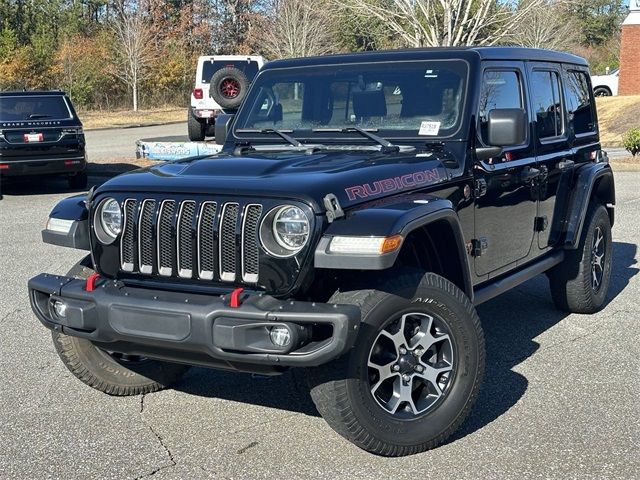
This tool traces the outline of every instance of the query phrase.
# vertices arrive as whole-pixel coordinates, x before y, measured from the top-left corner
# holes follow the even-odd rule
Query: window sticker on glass
[[[438,78],[438,74],[437,71],[431,69],[427,69],[424,76],[426,78]]]
[[[441,123],[442,122],[436,121],[422,121],[418,134],[428,136],[433,136],[438,135]]]

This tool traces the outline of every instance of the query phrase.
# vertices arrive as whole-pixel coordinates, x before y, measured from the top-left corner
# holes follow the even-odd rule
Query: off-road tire
[[[187,115],[188,117],[187,123],[188,129],[188,136],[190,141],[204,141],[205,138],[206,124],[197,120],[191,111],[188,111]]]
[[[96,347],[88,340],[66,335],[60,332],[52,331],[53,342],[56,350],[62,361],[71,373],[87,385],[98,390],[111,395],[122,396],[142,394],[157,391],[177,382],[188,370],[189,366],[147,359],[134,362],[121,361],[107,352]],[[85,279],[94,271],[79,262],[69,272],[67,276]]]
[[[250,82],[244,72],[235,67],[224,67],[213,74],[210,81],[210,95],[217,104],[224,109],[235,109],[239,107],[247,93]],[[231,97],[223,93],[222,89],[227,80],[235,83],[239,91],[235,96]]]
[[[68,177],[68,185],[70,189],[86,189],[88,182],[88,175],[86,170],[73,175]]]
[[[606,207],[592,200],[587,212],[578,248],[574,250],[568,250],[562,263],[550,270],[548,275],[552,297],[555,304],[558,308],[567,312],[588,314],[597,312],[601,309],[605,302],[609,284],[612,266],[612,241],[610,220]],[[596,291],[592,282],[592,250],[595,236],[598,229],[602,232],[605,244],[603,273],[600,287]]]
[[[594,89],[594,96],[599,97],[605,97],[612,96],[612,94],[611,90],[607,87],[598,87]]]
[[[475,309],[467,296],[456,286],[446,279],[435,274],[418,272],[398,275],[375,289],[338,292],[331,297],[330,303],[358,305],[362,313],[362,320],[354,347],[344,356],[330,364],[306,370],[313,400],[319,412],[335,431],[362,449],[382,456],[400,456],[418,453],[439,446],[460,426],[469,413],[477,397],[484,373],[485,353],[483,332]],[[422,414],[410,419],[399,419],[381,407],[374,399],[370,389],[367,364],[373,342],[392,317],[416,311],[438,316],[449,325],[459,360],[441,403]]]

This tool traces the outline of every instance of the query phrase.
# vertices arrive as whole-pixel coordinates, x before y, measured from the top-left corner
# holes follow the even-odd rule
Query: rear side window
[[[531,91],[533,110],[536,116],[536,128],[539,139],[557,137],[562,134],[562,109],[559,92],[559,78],[557,72],[553,71],[534,71],[531,77]]]
[[[524,108],[523,103],[521,83],[521,78],[518,72],[513,70],[488,70],[484,72],[479,111],[479,130],[482,141],[486,145],[488,145],[488,138],[487,129],[489,112],[494,109],[517,108]]]
[[[60,120],[73,118],[63,96],[37,96],[10,96],[0,97],[0,121],[50,120]]]
[[[591,98],[591,92],[587,75],[585,72],[577,71],[569,71],[567,75],[567,79],[565,91],[565,96],[569,120],[573,125],[574,133],[578,135],[595,131],[595,126],[593,106]]]
[[[242,71],[247,77],[250,82],[255,77],[259,69],[257,61],[223,61],[205,61],[203,64],[201,82],[205,84],[210,83],[211,77],[219,70],[226,67],[233,67]]]

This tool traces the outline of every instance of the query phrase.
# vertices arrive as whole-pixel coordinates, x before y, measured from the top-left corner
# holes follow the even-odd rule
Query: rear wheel
[[[206,127],[205,123],[197,120],[193,115],[191,111],[188,111],[188,119],[187,123],[188,129],[188,136],[190,141],[203,141],[205,138],[205,133]]]
[[[473,306],[465,294],[449,281],[432,273],[423,275],[407,274],[391,280],[379,289],[337,293],[329,302],[355,304],[361,308],[362,320],[356,344],[349,353],[337,361],[308,371],[312,397],[319,411],[333,429],[358,446],[373,453],[388,456],[399,456],[417,453],[438,446],[458,428],[470,411],[478,394],[484,371],[484,338],[478,317]]]
[[[88,176],[86,170],[85,171],[79,172],[74,175],[68,177],[68,184],[70,189],[86,189],[88,182]]]
[[[599,97],[603,97],[612,96],[612,93],[610,89],[606,87],[596,87],[594,90],[594,96]]]
[[[143,357],[112,352],[97,347],[88,340],[66,335],[53,330],[52,335],[55,348],[63,363],[76,377],[89,386],[108,394],[121,396],[134,395],[156,391],[166,387],[178,381],[190,366],[157,361]],[[68,276],[85,279],[94,272],[79,262],[69,271]]]
[[[567,251],[564,261],[548,273],[552,297],[557,307],[565,311],[577,313],[594,313],[601,309],[605,301],[609,285],[612,265],[612,245],[611,226],[608,212],[603,205],[592,202],[587,212],[579,245],[576,250]]]

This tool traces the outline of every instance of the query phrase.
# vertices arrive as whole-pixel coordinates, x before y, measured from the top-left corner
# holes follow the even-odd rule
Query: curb
[[[186,124],[186,121],[173,121],[169,122],[161,122],[147,123],[126,125],[112,126],[92,128],[83,128],[85,132],[101,131],[108,130],[117,130],[138,128],[158,126],[180,124]]]

